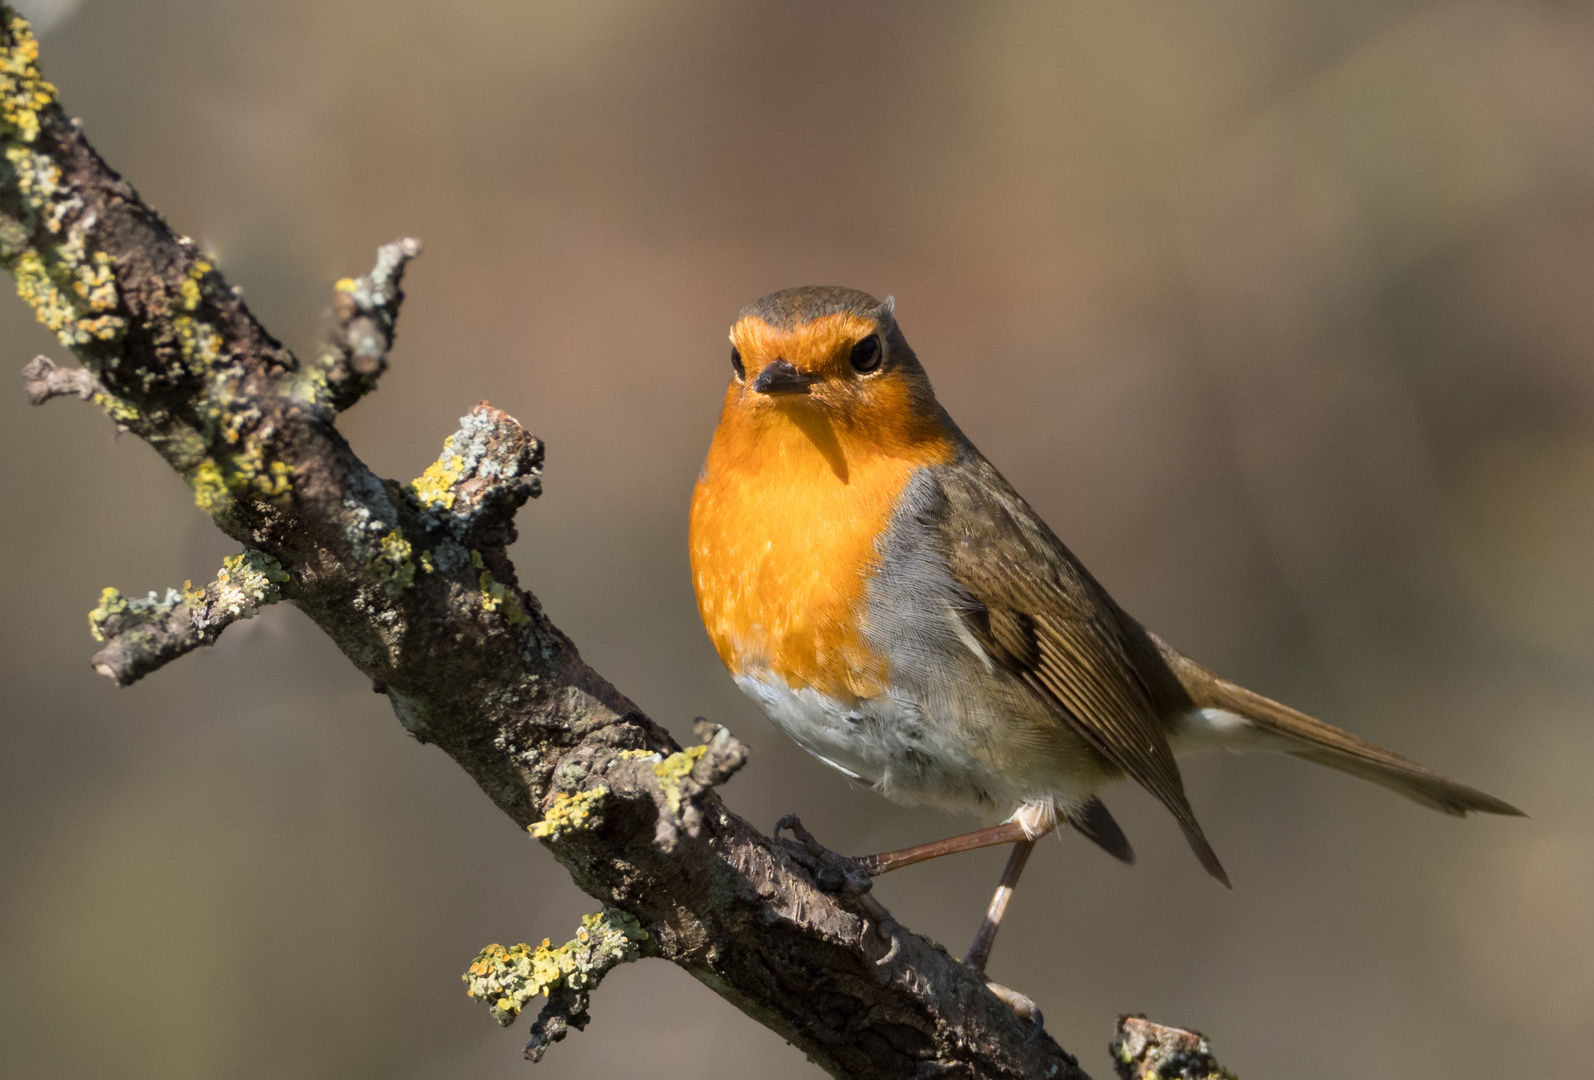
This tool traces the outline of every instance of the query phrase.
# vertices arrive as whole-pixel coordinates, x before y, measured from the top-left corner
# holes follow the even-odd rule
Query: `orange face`
[[[757,426],[796,424],[812,432],[827,426],[838,443],[857,442],[856,450],[893,452],[941,435],[928,384],[916,362],[892,356],[886,330],[876,319],[849,313],[822,316],[790,328],[778,328],[753,315],[744,316],[731,328],[730,339],[739,366],[728,389],[722,425],[728,418]]]
[[[871,318],[843,314],[823,316],[783,331],[752,315],[740,319],[730,335],[743,369],[733,378],[692,505],[690,542],[694,580],[702,619],[721,657],[734,674],[766,670],[793,687],[810,687],[844,703],[875,696],[888,681],[887,664],[863,640],[860,628],[867,586],[880,561],[878,543],[915,468],[948,461],[955,450],[921,370],[906,349],[893,358],[884,328]]]

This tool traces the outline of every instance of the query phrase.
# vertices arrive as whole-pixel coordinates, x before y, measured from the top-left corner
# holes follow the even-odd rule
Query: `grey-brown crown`
[[[742,309],[740,317],[754,316],[774,327],[788,329],[814,319],[837,314],[853,314],[863,317],[883,318],[891,315],[891,301],[882,302],[864,292],[839,286],[804,286],[781,290],[756,300]]]

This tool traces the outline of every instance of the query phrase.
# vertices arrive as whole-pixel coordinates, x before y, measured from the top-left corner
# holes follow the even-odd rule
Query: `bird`
[[[1221,677],[1175,650],[1128,615],[950,418],[898,323],[893,303],[847,287],[811,286],[777,291],[742,308],[730,331],[731,378],[689,509],[690,565],[699,612],[709,638],[735,682],[782,730],[813,756],[896,802],[1011,816],[999,825],[859,860],[870,875],[956,851],[1009,842],[1015,846],[966,962],[981,971],[1025,861],[1038,838],[1064,822],[1119,860],[1134,862],[1133,848],[1097,793],[1104,785],[1127,777],[1169,810],[1202,867],[1226,887],[1230,882],[1187,797],[1175,756],[1208,747],[1285,753],[1362,778],[1445,814],[1522,815],[1514,806]]]

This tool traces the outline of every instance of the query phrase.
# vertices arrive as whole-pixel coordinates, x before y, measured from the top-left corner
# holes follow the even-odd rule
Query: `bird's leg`
[[[1022,840],[1028,835],[1023,824],[1015,820],[999,825],[911,847],[857,858],[858,862],[869,876],[874,877],[899,868],[942,856]]]
[[[999,825],[907,848],[856,858],[857,862],[871,878],[899,868],[942,856],[1011,842],[1037,839],[1056,828],[1056,815],[1049,805],[1027,804],[1019,809],[1010,820]]]
[[[1035,839],[1025,839],[1016,843],[969,953],[964,962],[976,971],[983,973],[996,935],[1015,886],[1036,843]]]

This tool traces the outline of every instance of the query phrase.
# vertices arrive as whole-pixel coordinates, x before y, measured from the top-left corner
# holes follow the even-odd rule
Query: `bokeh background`
[[[521,513],[520,573],[593,664],[681,738],[699,714],[728,724],[754,752],[724,797],[763,827],[793,810],[837,850],[864,853],[946,834],[965,822],[896,808],[804,756],[733,689],[698,626],[685,558],[686,505],[728,375],[725,329],[742,303],[787,285],[832,282],[890,294],[947,407],[1132,613],[1205,664],[1522,805],[1533,819],[1455,821],[1297,761],[1212,756],[1187,762],[1192,799],[1237,886],[1228,893],[1203,876],[1165,812],[1136,790],[1108,793],[1142,860],[1126,869],[1072,837],[1042,845],[995,950],[993,976],[1039,1000],[1051,1031],[1101,1078],[1114,1016],[1128,1010],[1207,1031],[1243,1077],[1564,1075],[1594,1034],[1594,226],[1594,8],[1583,2],[1243,1],[736,3],[719,0],[36,0],[47,70],[101,152],[179,229],[207,245],[277,335],[308,349],[337,277],[366,270],[378,242],[421,236],[391,372],[342,427],[383,476],[417,476],[468,407],[486,397],[548,440],[546,495]],[[30,411],[17,386],[0,395],[0,682],[0,1074],[16,1080],[245,1078],[810,1077],[814,1066],[676,968],[654,961],[619,969],[596,996],[593,1023],[533,1066],[463,991],[459,973],[487,941],[564,940],[593,904],[437,750],[419,746],[303,615],[278,607],[127,691],[92,675],[84,614],[105,584],[136,592],[208,578],[231,550],[149,449],[72,400]],[[960,951],[972,934],[1004,855],[989,851],[901,871],[877,889],[903,921]],[[0,303],[5,364],[64,351],[13,301]]]

